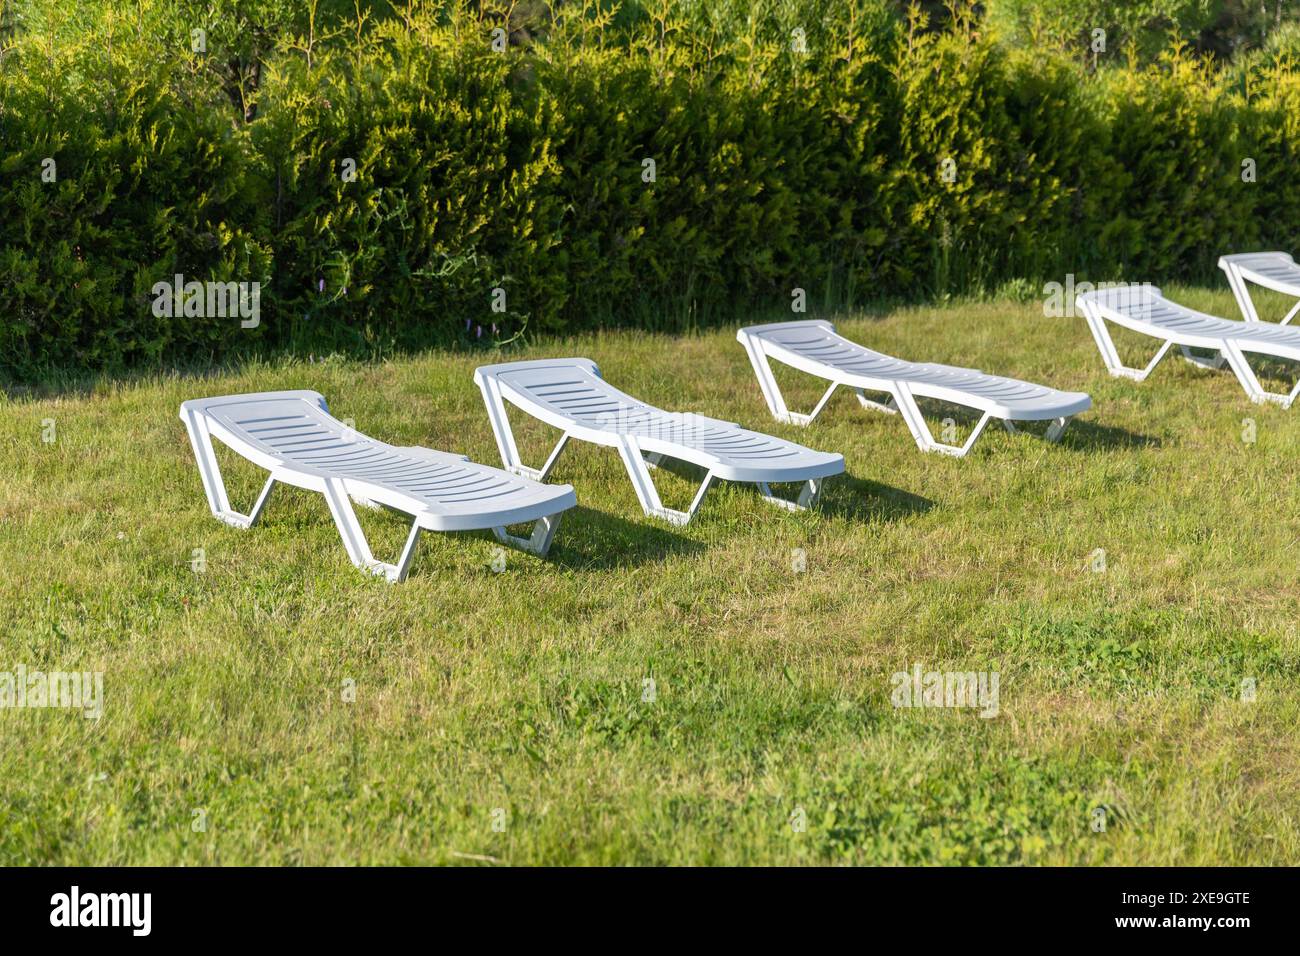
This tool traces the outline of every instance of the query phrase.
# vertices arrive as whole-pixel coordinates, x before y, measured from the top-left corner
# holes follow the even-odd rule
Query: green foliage
[[[205,321],[158,319],[152,314],[148,293],[155,282],[178,273],[220,281],[235,277],[257,280],[269,271],[270,261],[258,239],[257,211],[243,191],[249,156],[246,140],[199,77],[197,55],[157,57],[152,42],[161,25],[144,17],[129,23],[108,12],[79,34],[79,41],[59,46],[57,24],[46,34],[32,33],[6,54],[0,127],[5,145],[0,168],[5,185],[0,197],[0,346],[15,366],[71,362],[94,367],[128,357],[138,360],[205,352],[221,347],[227,331]]]
[[[1237,105],[1238,132],[1241,142],[1240,156],[1254,160],[1257,184],[1253,185],[1259,245],[1290,250],[1294,242],[1295,224],[1300,216],[1300,192],[1290,187],[1291,172],[1300,160],[1300,64],[1300,26],[1278,32],[1267,48],[1243,59],[1223,81],[1224,87],[1231,92]]]
[[[279,331],[286,339],[322,347],[380,341],[400,345],[448,339],[464,319],[501,327],[527,319],[513,303],[542,301],[560,287],[547,265],[560,219],[551,140],[555,114],[547,91],[530,89],[512,59],[493,54],[486,44],[425,43],[425,36],[389,27],[359,38],[351,51],[294,51],[268,70],[251,139],[257,163],[256,188],[265,198],[276,270],[270,298],[280,306]],[[490,312],[490,291],[504,289],[506,312]]]
[[[672,331],[789,307],[792,289],[803,288],[813,308],[991,290],[1075,274],[1161,281],[1208,276],[1219,253],[1263,245],[1293,250],[1300,191],[1289,176],[1300,118],[1300,44],[1287,28],[1219,72],[1182,48],[1127,61],[1111,36],[1105,68],[1040,42],[1008,46],[997,3],[987,19],[961,3],[933,23],[915,7],[903,20],[885,0],[666,0],[376,4],[142,0],[123,13],[109,5],[0,1],[0,364],[20,376],[49,365],[111,367],[208,358],[259,350],[374,352],[455,342],[489,345],[535,331],[565,332],[622,323]],[[261,324],[251,330],[228,318],[155,318],[150,289],[178,273],[194,280],[261,282]],[[1121,19],[1149,39],[1151,17],[1187,18],[1196,3],[1171,0],[1128,10]],[[1255,182],[1242,179],[1245,159],[1254,161]]]
[[[1171,38],[1178,43],[1195,43],[1208,52],[1224,56],[1240,45],[1258,43],[1274,20],[1281,22],[1283,0],[1163,0],[986,0],[988,26],[1001,40],[1021,46],[1051,45],[1079,58],[1101,63],[1106,53],[1113,54],[1131,48],[1153,59],[1166,48]],[[1104,31],[1105,51],[1095,50],[1094,41],[1097,30]]]
[[[1106,74],[1105,107],[1110,131],[1109,152],[1116,162],[1108,219],[1097,235],[1124,273],[1148,275],[1154,266],[1165,278],[1209,274],[1218,256],[1256,241],[1257,229],[1252,221],[1257,184],[1242,181],[1240,163],[1245,154],[1237,137],[1238,110],[1233,98],[1226,95],[1206,67],[1175,52],[1151,67]]]

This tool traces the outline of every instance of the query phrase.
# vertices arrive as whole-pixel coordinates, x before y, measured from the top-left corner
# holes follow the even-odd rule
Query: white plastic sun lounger
[[[245,394],[185,401],[179,410],[190,437],[211,511],[220,520],[240,529],[257,523],[276,481],[324,494],[353,564],[397,582],[405,579],[420,530],[449,531],[492,529],[499,540],[543,557],[547,553],[562,512],[577,504],[571,485],[547,486],[444,452],[416,447],[393,447],[365,436],[331,416],[321,394],[304,390]],[[397,564],[375,560],[349,498],[371,507],[386,506],[413,516],[413,524]],[[244,515],[231,508],[212,446],[213,436],[270,474],[250,513]],[[532,537],[525,539],[508,534],[505,526],[533,521]]]
[[[1265,288],[1300,299],[1300,266],[1295,263],[1292,255],[1281,252],[1262,252],[1258,253],[1227,255],[1220,258],[1218,264],[1225,272],[1244,319],[1253,322],[1260,321],[1246,283],[1252,282]],[[1278,324],[1286,326],[1300,311],[1300,300]]]
[[[581,357],[487,365],[475,371],[505,467],[514,473],[545,481],[570,437],[618,449],[645,513],[684,526],[693,516],[714,479],[756,483],[764,500],[788,509],[803,509],[815,504],[825,478],[845,471],[841,455],[814,451],[788,441],[744,429],[733,423],[688,413],[672,413],[650,406],[612,387],[602,379],[596,363]],[[669,509],[662,504],[648,469],[666,457],[695,464],[706,470],[704,481],[686,512]],[[507,401],[534,417],[563,431],[562,437],[540,470],[522,464],[506,413]],[[801,482],[804,486],[796,502],[773,496],[769,485],[780,482]]]
[[[1076,304],[1085,316],[1111,375],[1143,381],[1174,344],[1184,349],[1197,348],[1215,350],[1232,370],[1250,399],[1255,403],[1274,402],[1288,408],[1300,390],[1300,383],[1288,394],[1266,392],[1247,362],[1246,353],[1253,353],[1300,361],[1300,331],[1269,323],[1228,320],[1189,309],[1163,297],[1158,288],[1147,285],[1094,290],[1077,296]],[[1106,326],[1107,322],[1162,340],[1163,344],[1144,369],[1123,366]],[[1219,367],[1215,361],[1188,355],[1192,361],[1207,367]]]
[[[775,419],[805,426],[818,416],[838,386],[853,389],[863,407],[901,414],[921,450],[964,457],[992,417],[1001,419],[1008,431],[1015,431],[1014,421],[1051,421],[1046,436],[1050,442],[1059,439],[1071,417],[1092,407],[1090,397],[1085,393],[1066,392],[1009,378],[990,375],[974,369],[904,361],[866,348],[839,335],[829,321],[809,320],[746,327],[737,331],[737,338],[746,349],[766,401]],[[974,408],[984,414],[962,446],[950,445],[935,441],[917,405],[916,398],[936,399]],[[810,414],[789,411],[771,369],[769,358],[830,381],[830,385]],[[865,392],[884,392],[890,397],[883,403],[867,399]]]

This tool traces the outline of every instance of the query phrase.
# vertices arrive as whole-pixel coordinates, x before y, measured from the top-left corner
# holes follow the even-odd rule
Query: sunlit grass
[[[395,444],[423,444],[498,462],[472,369],[498,355],[430,353],[374,366],[337,359],[252,366],[231,374],[78,384],[0,399],[0,667],[103,671],[106,702],[99,722],[60,710],[0,710],[0,863],[32,863],[512,863],[1294,863],[1300,856],[1299,525],[1294,502],[1300,411],[1249,405],[1233,377],[1168,359],[1145,384],[1108,378],[1082,318],[1045,319],[1038,304],[993,303],[899,310],[881,319],[839,319],[844,334],[893,355],[970,366],[1091,393],[1095,408],[1071,425],[1060,446],[990,428],[964,461],[920,454],[902,423],[839,396],[807,430],[772,422],[731,329],[678,339],[623,332],[537,345],[510,357],[587,354],[616,386],[663,407],[702,412],[845,455],[849,474],[829,482],[821,511],[794,515],[764,505],[749,487],[716,488],[687,529],[645,519],[614,452],[580,444],[566,452],[552,479],[574,485],[581,505],[564,520],[547,561],[510,551],[505,572],[493,573],[490,535],[425,535],[406,583],[393,587],[350,566],[321,497],[279,488],[258,528],[237,532],[209,516],[177,409],[184,398],[259,389],[315,388],[362,431]],[[893,708],[890,675],[919,663],[927,670],[998,671],[1000,713]],[[395,555],[406,530],[395,516],[362,514],[378,555]],[[228,454],[223,458],[235,507],[248,506],[261,481],[256,471]],[[1192,306],[1236,317],[1227,292],[1166,289]],[[553,435],[517,417],[525,457],[538,463]],[[821,389],[814,380],[782,375],[792,407],[810,408]],[[687,479],[656,472],[666,504],[681,507],[692,491]]]

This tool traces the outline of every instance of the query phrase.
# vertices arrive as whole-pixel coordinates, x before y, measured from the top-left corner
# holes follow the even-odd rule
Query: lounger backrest
[[[1077,307],[1086,312],[1089,307],[1094,308],[1105,318],[1127,324],[1138,323],[1188,334],[1215,334],[1226,320],[1185,307],[1164,297],[1159,288],[1148,284],[1127,284],[1109,288],[1103,288],[1079,294],[1076,298]]]
[[[1150,311],[1157,306],[1168,305],[1176,309],[1183,309],[1165,298],[1159,288],[1145,283],[1119,284],[1079,293],[1076,297],[1076,305],[1082,308],[1085,303],[1090,303],[1108,311],[1133,315]]]
[[[1293,287],[1300,279],[1300,268],[1296,264],[1291,254],[1273,251],[1225,256],[1220,258],[1220,266],[1230,263],[1274,284]]]
[[[906,361],[873,350],[840,335],[830,321],[815,320],[741,328],[737,337],[752,336],[779,348],[786,354],[782,357],[792,365],[820,375],[818,366],[827,366],[852,374],[888,379],[904,376],[915,377],[931,367],[942,369],[941,378],[948,379],[956,369]]]
[[[223,441],[263,467],[272,468],[279,464],[291,465],[297,471],[325,475],[343,475],[383,481],[423,463],[427,469],[430,455],[443,455],[448,462],[459,461],[456,456],[428,452],[423,460],[366,436],[330,415],[323,397],[311,390],[252,394],[190,401],[182,404],[182,415],[192,412],[204,417],[207,427]]]
[[[640,432],[648,428],[655,429],[672,428],[683,416],[658,409],[622,392],[601,378],[596,363],[584,358],[566,358],[486,366],[476,371],[476,379],[490,378],[496,381],[509,398],[511,393],[533,406],[532,411],[561,429],[571,422],[602,430]]]
[[[596,364],[588,359],[560,359],[552,361],[512,363],[504,367],[490,367],[483,372],[492,374],[504,388],[527,398],[536,405],[570,417],[580,418],[641,408],[642,403],[617,391],[601,379]]]
[[[1100,290],[1079,295],[1076,300],[1080,309],[1095,308],[1102,318],[1144,332],[1160,334],[1175,341],[1186,342],[1212,348],[1225,338],[1245,343],[1253,350],[1288,356],[1300,347],[1300,330],[1266,323],[1230,320],[1193,310],[1164,298],[1154,286]]]

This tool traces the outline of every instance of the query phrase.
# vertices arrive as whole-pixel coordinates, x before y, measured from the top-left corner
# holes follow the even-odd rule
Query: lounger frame
[[[293,466],[248,443],[241,436],[203,413],[204,400],[183,403],[180,416],[186,427],[211,513],[220,521],[237,529],[251,529],[261,518],[277,482],[323,494],[349,558],[356,567],[395,582],[405,581],[422,530],[473,530],[482,526],[465,519],[443,520],[424,511],[418,499],[382,505],[359,490],[357,480],[331,475],[325,470]],[[387,507],[411,515],[412,521],[406,541],[395,563],[376,559],[353,506],[353,501],[369,508]],[[249,513],[241,513],[231,506],[213,444],[214,437],[245,459],[270,473]],[[564,509],[573,505],[572,500],[552,513],[534,519],[532,535],[525,538],[509,534],[506,524],[490,526],[498,541],[541,557],[547,555]],[[409,457],[441,463],[457,461],[473,464],[467,457],[418,447],[391,449]],[[233,396],[227,398],[299,398],[317,406],[328,415],[327,403],[318,393],[302,391]],[[393,500],[393,495],[385,489],[383,496]]]
[[[499,372],[537,367],[570,367],[600,378],[597,365],[586,358],[511,363],[482,367],[475,372],[505,470],[539,481],[546,481],[570,440],[574,438],[617,449],[645,514],[679,526],[688,524],[697,512],[709,488],[718,480],[753,481],[764,501],[787,510],[804,510],[817,505],[827,476],[843,471],[842,458],[838,467],[801,481],[800,491],[793,500],[774,494],[770,485],[777,482],[734,477],[730,473],[703,465],[705,475],[689,506],[684,510],[671,509],[662,502],[651,473],[667,456],[700,466],[688,450],[629,432],[616,433],[603,429],[584,426],[571,418],[557,414],[515,392],[497,376]],[[507,413],[507,402],[561,431],[560,437],[540,468],[532,468],[522,462]],[[696,415],[664,412],[610,388],[610,392],[667,419],[689,420],[703,428],[740,429],[738,424]]]
[[[765,400],[774,418],[784,423],[806,426],[816,419],[839,387],[844,386],[852,391],[863,408],[901,417],[921,450],[961,458],[969,452],[992,419],[998,418],[1009,433],[1018,431],[1012,419],[975,403],[958,388],[926,387],[927,394],[918,394],[912,383],[901,377],[894,378],[852,374],[774,346],[762,333],[766,331],[819,328],[850,347],[905,365],[914,366],[869,350],[837,335],[832,323],[822,320],[808,320],[738,329],[737,339],[745,348]],[[933,398],[976,410],[981,416],[962,445],[947,444],[935,438],[918,404],[918,398]],[[830,384],[809,413],[794,412],[789,408],[771,367],[772,358],[811,375],[830,380]],[[1024,418],[1019,421],[1049,421],[1044,437],[1049,442],[1058,442],[1075,412],[1045,418]],[[970,372],[982,375],[978,370],[931,366],[950,372]],[[1072,406],[1080,411],[1090,406],[1086,395]],[[868,398],[867,392],[888,395],[884,402]]]
[[[1076,306],[1083,314],[1110,374],[1140,382],[1145,380],[1174,345],[1178,345],[1188,360],[1203,367],[1217,369],[1225,365],[1231,369],[1251,401],[1258,404],[1274,403],[1288,409],[1300,393],[1300,382],[1288,393],[1270,392],[1263,388],[1246,357],[1247,351],[1300,362],[1300,333],[1288,329],[1285,333],[1295,339],[1283,342],[1273,334],[1270,340],[1259,336],[1260,328],[1282,330],[1268,323],[1238,322],[1194,311],[1163,298],[1159,288],[1148,285],[1141,288],[1153,297],[1129,312],[1118,310],[1098,299],[1096,293],[1081,294],[1076,299]],[[1107,326],[1107,321],[1164,341],[1142,369],[1125,365],[1120,358]],[[1152,323],[1142,313],[1156,308],[1165,309],[1187,325],[1186,331]],[[1210,350],[1216,357],[1206,358],[1190,354],[1193,348]],[[1240,326],[1247,336],[1239,336],[1233,326]]]

